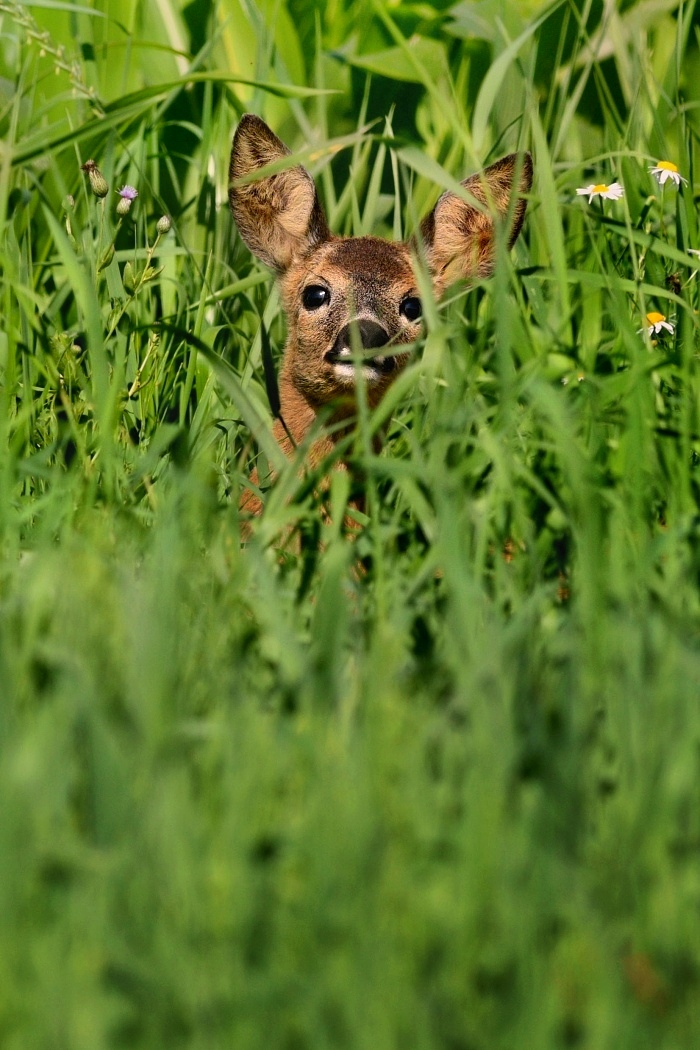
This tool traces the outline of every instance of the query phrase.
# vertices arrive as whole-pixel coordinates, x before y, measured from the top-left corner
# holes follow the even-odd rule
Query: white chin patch
[[[337,380],[349,385],[354,385],[356,381],[355,370],[355,366],[351,363],[334,362],[333,367],[334,374]],[[373,366],[366,364],[362,366],[365,384],[372,385],[380,381],[382,374]]]

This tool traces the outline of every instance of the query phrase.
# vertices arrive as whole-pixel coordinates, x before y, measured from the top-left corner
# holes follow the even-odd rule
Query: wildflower
[[[157,234],[162,235],[167,234],[171,228],[171,220],[169,216],[163,215],[158,221],[156,225]]]
[[[674,331],[674,325],[666,319],[665,315],[655,311],[646,314],[647,325],[637,331],[641,332],[647,331],[650,336],[659,334],[664,330],[672,334]]]
[[[138,195],[138,191],[133,186],[125,185],[118,192],[120,199],[116,208],[117,214],[121,217],[127,215],[131,207],[132,203]]]
[[[110,189],[107,182],[94,160],[89,159],[80,167],[88,176],[93,194],[99,198],[104,198]]]
[[[694,249],[690,248],[686,250],[688,251],[688,253],[699,258],[700,258],[700,249]]]
[[[672,180],[678,188],[682,182],[687,184],[688,180],[680,175],[678,167],[672,161],[657,161],[657,166],[652,166],[649,170],[655,177],[662,187],[668,179]]]
[[[590,205],[594,196],[598,196],[609,199],[616,200],[620,199],[624,194],[624,189],[618,182],[614,182],[609,185],[605,184],[592,184],[583,188],[577,188],[576,195],[588,196]]]

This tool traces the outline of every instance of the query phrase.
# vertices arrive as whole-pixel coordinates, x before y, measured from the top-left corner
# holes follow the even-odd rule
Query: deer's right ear
[[[445,192],[438,201],[433,211],[421,224],[421,236],[434,279],[442,289],[458,278],[485,278],[493,273],[496,260],[496,225],[508,222],[507,245],[510,250],[517,238],[524,220],[526,208],[525,195],[531,190],[533,173],[532,159],[529,153],[511,154],[463,182],[463,186],[479,206],[474,206],[451,192]]]
[[[326,221],[312,177],[302,166],[292,167],[254,181],[246,182],[239,181],[265,166],[288,156],[290,152],[264,122],[255,115],[247,114],[242,117],[234,136],[229,169],[229,203],[242,238],[253,253],[278,273],[283,273],[291,263],[330,236]]]

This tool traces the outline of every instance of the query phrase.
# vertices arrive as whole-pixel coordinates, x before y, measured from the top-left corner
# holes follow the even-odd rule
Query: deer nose
[[[351,351],[353,342],[352,329],[355,329],[360,344],[363,349],[372,349],[381,347],[387,344],[390,339],[389,333],[377,322],[366,319],[361,319],[345,325],[338,334],[331,352],[333,356],[341,356],[342,351]]]

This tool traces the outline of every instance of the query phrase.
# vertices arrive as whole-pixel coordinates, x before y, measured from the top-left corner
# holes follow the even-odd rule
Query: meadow
[[[453,0],[236,0],[0,3],[0,1046],[5,1050],[410,1050],[688,1050],[700,1046],[700,107],[700,11],[692,1]],[[271,432],[284,320],[272,277],[237,237],[227,204],[230,139],[242,112],[259,113],[315,175],[333,231],[407,237],[444,188],[511,150],[531,149],[536,176],[523,233],[492,279],[426,304],[425,335],[412,363],[376,411],[361,410],[349,454],[367,493],[364,527],[345,535],[349,474],[333,471],[329,488],[297,458],[281,464]],[[280,467],[259,521],[243,522],[237,504],[254,462]],[[575,191],[616,181],[625,192],[617,201]],[[679,171],[662,186],[650,170],[661,159]],[[81,167],[92,159],[104,179],[104,188]],[[385,426],[388,439],[376,455],[371,436]],[[117,213],[124,184],[139,194]]]

